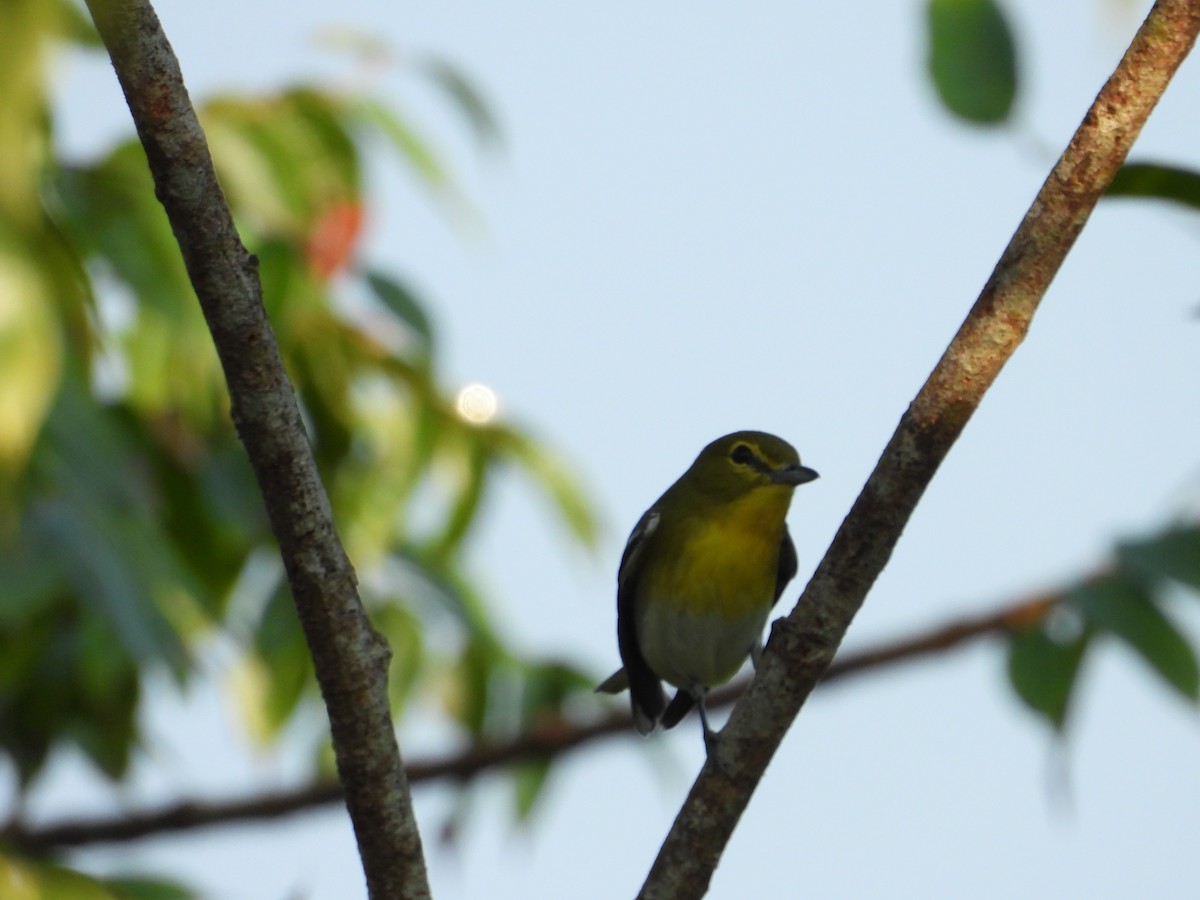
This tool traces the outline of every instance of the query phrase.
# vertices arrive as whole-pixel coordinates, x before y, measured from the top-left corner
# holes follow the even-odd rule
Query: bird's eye
[[[749,464],[753,458],[753,453],[747,445],[743,444],[737,444],[731,452],[730,458],[734,463],[742,465]]]

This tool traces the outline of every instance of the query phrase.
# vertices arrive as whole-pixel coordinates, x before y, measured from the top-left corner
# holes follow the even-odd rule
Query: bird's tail
[[[595,692],[599,693],[618,694],[629,688],[629,681],[628,676],[624,668],[619,669],[595,688]]]
[[[695,696],[688,692],[679,690],[668,705],[661,718],[661,724],[664,729],[671,729],[682,720],[696,705],[697,701]]]
[[[637,730],[644,735],[652,734],[657,728],[664,709],[667,705],[660,683],[647,672],[648,678],[639,683],[639,690],[631,692],[631,709]],[[618,694],[630,688],[630,679],[626,668],[621,668],[595,688],[596,693]],[[673,723],[678,721],[690,708],[690,706],[679,712]],[[679,702],[678,696],[670,706],[676,707]]]

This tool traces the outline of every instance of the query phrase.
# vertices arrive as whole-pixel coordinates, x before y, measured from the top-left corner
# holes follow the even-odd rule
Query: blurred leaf
[[[545,759],[521,764],[514,769],[513,776],[515,795],[515,803],[518,821],[527,821],[534,809],[537,801],[542,795],[551,767],[551,760]]]
[[[566,702],[577,696],[591,697],[594,693],[594,681],[589,675],[570,665],[552,662],[541,662],[525,665],[525,682],[522,699],[522,720],[524,730],[535,729],[543,719],[558,719],[562,714]]]
[[[1030,708],[1046,717],[1055,729],[1061,731],[1064,726],[1080,665],[1089,642],[1089,633],[1085,631],[1072,639],[1059,641],[1051,637],[1044,627],[1039,626],[1028,630],[1014,633],[1009,640],[1008,673],[1010,682],[1018,695]]]
[[[362,199],[362,171],[360,150],[351,131],[352,111],[337,93],[316,87],[299,86],[284,92],[278,101],[294,119],[293,141],[297,134],[303,140],[299,146],[293,146],[293,158],[302,164],[307,156],[306,175],[320,186],[325,198],[335,200]],[[320,210],[324,205],[319,203],[314,206]]]
[[[30,228],[39,216],[36,175],[41,167],[49,121],[45,92],[44,71],[49,40],[59,23],[59,8],[42,0],[6,0],[3,6],[3,26],[0,30],[0,84],[4,87],[3,101],[0,105],[0,223],[10,223],[17,232]]]
[[[351,117],[342,101],[329,93],[300,86],[273,96],[251,98],[228,95],[207,101],[199,112],[223,186],[240,216],[259,236],[272,237],[287,236],[299,245],[309,238],[313,229],[332,206],[351,203],[360,199],[361,173],[358,150],[347,127]]]
[[[135,292],[144,306],[177,314],[186,309],[199,316],[199,310],[180,252],[163,209],[156,198],[142,145],[132,139],[118,146],[109,156],[90,166],[62,166],[54,171],[52,181],[55,201],[63,213],[63,225],[70,239],[85,254],[98,253]]]
[[[0,627],[0,643],[6,650],[0,657],[0,744],[15,764],[20,784],[27,785],[43,763],[52,740],[58,737],[64,722],[70,719],[63,679],[69,667],[70,635],[64,635],[57,616],[50,610],[28,619],[16,628]]]
[[[432,325],[422,306],[408,288],[395,279],[376,270],[367,270],[364,274],[367,284],[378,299],[382,301],[421,342],[422,348],[427,352],[432,350],[434,342]]]
[[[1194,208],[1200,208],[1200,173],[1192,170],[1162,164],[1142,163],[1127,163],[1121,167],[1105,192],[1105,197],[1147,197],[1175,202]]]
[[[56,547],[29,541],[26,535],[18,533],[9,540],[0,539],[0,632],[7,628],[19,629],[26,621],[45,611],[64,590],[66,581],[63,571],[65,560]],[[4,668],[4,660],[0,658],[0,673]],[[0,687],[4,681],[0,675]]]
[[[464,628],[469,639],[494,648],[501,644],[489,614],[489,608],[477,591],[455,566],[439,565],[432,564],[426,552],[412,547],[398,548],[395,554],[395,561],[410,570],[410,574],[419,578],[424,595],[451,614],[457,623]]]
[[[310,266],[319,278],[327,280],[347,268],[355,257],[364,222],[364,209],[358,201],[339,201],[331,204],[317,219],[311,228],[306,246],[305,255]]]
[[[592,697],[594,685],[590,677],[571,666],[552,662],[527,664],[521,667],[523,682],[521,701],[521,730],[526,733],[537,729],[547,722],[557,722],[561,719],[566,701],[576,696]],[[538,759],[517,766],[513,773],[517,818],[523,822],[529,818],[543,792],[551,767],[551,759]]]
[[[61,368],[61,344],[58,324],[54,316],[53,289],[38,268],[7,245],[4,225],[0,222],[0,382],[4,387],[0,400],[0,488],[24,466],[53,399]]]
[[[370,616],[373,626],[382,634],[392,651],[392,658],[388,673],[389,693],[393,714],[398,715],[404,708],[425,662],[422,623],[396,600],[373,607]]]
[[[134,140],[119,145],[109,156],[90,166],[59,167],[48,180],[50,200],[65,237],[103,273],[113,274],[133,291],[132,314],[113,337],[125,374],[123,399],[149,414],[171,416],[193,428],[206,429],[227,420],[228,401],[217,357],[173,234],[155,194],[142,147]],[[112,299],[100,309],[113,310]]]
[[[176,883],[160,879],[129,877],[98,880],[69,868],[39,860],[23,859],[0,852],[0,896],[5,900],[194,900],[198,895]]]
[[[552,501],[554,507],[575,538],[586,547],[594,548],[598,536],[599,526],[590,503],[582,491],[577,477],[549,452],[526,436],[510,428],[494,427],[489,430],[488,438],[499,448],[518,462]]]
[[[1186,525],[1171,528],[1147,540],[1122,543],[1117,547],[1117,559],[1122,568],[1155,579],[1170,578],[1196,589],[1200,589],[1200,525]]]
[[[999,5],[993,0],[930,0],[928,8],[929,42],[929,70],[943,104],[954,114],[968,121],[983,124],[1001,123],[1009,116],[1017,91],[1017,68],[1016,49],[1011,29]]]
[[[1147,592],[1139,585],[1117,576],[1109,576],[1085,584],[1073,591],[1068,602],[1083,615],[1088,623],[1119,638],[1131,647],[1169,684],[1192,701],[1200,698],[1200,672],[1195,653],[1176,627],[1161,611]]]
[[[252,548],[272,542],[269,524],[248,460],[233,435],[209,447],[206,454],[180,459],[157,453],[149,458],[162,498],[162,530],[197,586],[195,592],[202,620],[187,622],[184,616],[190,610],[178,602],[171,604],[172,621],[184,634],[192,634],[200,625],[218,623],[224,619],[227,604]]]
[[[363,99],[359,105],[360,113],[365,121],[375,126],[391,142],[393,146],[410,164],[428,186],[438,188],[448,185],[449,179],[437,156],[424,139],[396,114],[382,104],[372,99]]]
[[[103,43],[91,19],[78,3],[69,0],[54,0],[54,4],[59,10],[60,19],[59,30],[63,38],[78,46],[98,50],[103,50]]]
[[[501,137],[499,125],[490,109],[477,89],[458,68],[440,58],[428,58],[423,61],[422,67],[434,83],[446,93],[464,115],[472,127],[479,142],[484,145],[497,143]]]
[[[200,895],[176,882],[163,879],[130,876],[106,879],[104,883],[113,893],[118,900],[199,900]]]
[[[81,873],[39,860],[27,860],[5,855],[0,851],[0,896],[7,900],[122,900],[121,896],[99,882]]]
[[[455,674],[454,692],[448,704],[452,714],[470,735],[478,741],[486,738],[488,722],[494,719],[497,699],[494,690],[497,675],[505,662],[505,656],[498,645],[490,640],[476,638],[469,641],[460,655]]]
[[[129,432],[122,428],[119,417],[109,416],[90,399],[75,377],[65,381],[33,459],[33,476],[52,494],[31,509],[24,525],[27,540],[41,542],[63,556],[66,577],[81,600],[110,622],[126,651],[139,662],[164,661],[179,675],[186,669],[186,655],[172,624],[162,613],[167,598],[179,602],[178,590],[194,588],[176,553],[157,524],[155,491],[145,476],[144,459]]]
[[[289,587],[282,579],[263,612],[262,619],[254,635],[256,655],[246,659],[237,679],[238,692],[251,734],[264,745],[276,737],[298,707],[306,692],[314,687],[311,656],[296,614]]]
[[[453,459],[455,481],[450,508],[440,531],[427,546],[426,553],[433,561],[435,568],[448,564],[451,555],[458,549],[472,524],[476,521],[477,513],[485,490],[489,468],[486,450],[482,443],[469,432],[464,432],[462,440],[455,442],[456,453]]]

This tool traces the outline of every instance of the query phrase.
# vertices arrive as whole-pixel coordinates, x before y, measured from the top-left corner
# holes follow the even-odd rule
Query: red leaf
[[[340,201],[333,204],[318,220],[308,238],[306,246],[306,257],[313,271],[323,279],[328,279],[347,266],[354,256],[354,251],[363,226],[364,214],[362,204],[350,201]]]

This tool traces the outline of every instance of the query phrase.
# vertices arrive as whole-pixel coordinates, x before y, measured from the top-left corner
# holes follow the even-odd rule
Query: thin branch
[[[429,897],[427,876],[409,789],[391,721],[386,686],[390,649],[369,623],[358,596],[354,572],[335,531],[292,388],[264,309],[256,261],[243,247],[215,175],[207,145],[184,86],[179,66],[155,13],[147,0],[87,0],[88,7],[112,60],[149,163],[157,195],[168,216],[220,358],[230,394],[233,420],[252,464],[277,539],[328,712],[338,767],[372,899]]]
[[[927,485],[1001,369],[1023,339],[1037,307],[1100,196],[1125,159],[1136,136],[1200,31],[1200,0],[1159,0],[1047,179],[959,331],[908,410],[794,610],[775,624],[756,678],[722,732],[660,850],[639,895],[650,900],[697,898],[707,893],[712,874],[746,806],[791,722],[830,664],[852,620],[886,562]]]
[[[288,791],[215,803],[181,802],[158,810],[130,813],[107,819],[66,821],[32,829],[13,824],[0,834],[0,840],[33,854],[98,843],[127,841],[202,827],[266,820],[338,803],[343,799],[340,783],[311,784]],[[470,749],[448,757],[415,762],[408,767],[409,782],[415,785],[443,780],[465,782],[483,772],[524,762],[552,759],[600,739],[614,737],[629,739],[635,734],[628,706],[622,703],[617,711],[582,726],[559,719],[504,744]],[[900,662],[917,660],[962,647],[982,638],[1003,635],[1034,625],[1063,595],[1050,593],[987,614],[966,618],[851,654],[842,654],[825,673],[822,686],[849,676],[860,675]],[[731,705],[749,686],[748,678],[711,695],[710,706]]]

